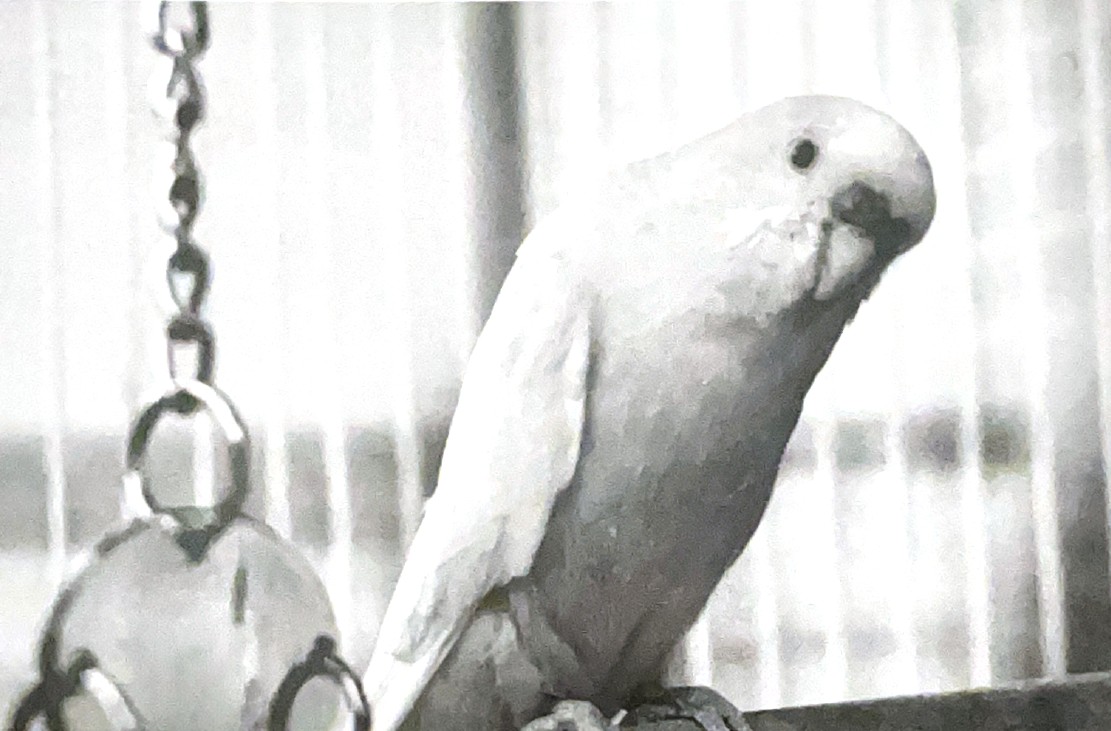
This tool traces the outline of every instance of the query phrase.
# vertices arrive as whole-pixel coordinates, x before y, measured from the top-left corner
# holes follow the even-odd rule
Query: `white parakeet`
[[[607,177],[595,193],[540,224],[524,241],[469,362],[444,454],[437,489],[428,502],[385,616],[365,680],[377,731],[411,727],[435,731],[498,731],[520,728],[567,698],[588,701],[608,716],[623,707],[640,687],[657,679],[665,657],[698,616],[711,593],[758,526],[808,389],[841,333],[890,263],[922,238],[934,217],[935,196],[929,162],[914,138],[893,119],[852,99],[798,96],[764,107],[676,151],[628,166]]]

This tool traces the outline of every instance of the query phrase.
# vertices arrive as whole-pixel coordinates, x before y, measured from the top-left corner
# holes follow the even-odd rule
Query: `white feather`
[[[403,721],[467,625],[476,606],[489,591],[527,573],[543,537],[555,498],[573,477],[579,455],[590,345],[590,292],[557,252],[569,231],[557,222],[536,230],[524,244],[471,357],[443,457],[437,490],[428,503],[385,615],[365,680],[375,731],[394,731]]]

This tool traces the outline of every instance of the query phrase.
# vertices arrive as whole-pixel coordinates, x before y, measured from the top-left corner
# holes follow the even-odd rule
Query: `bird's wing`
[[[572,480],[578,459],[585,405],[590,342],[590,297],[583,282],[571,274],[550,229],[539,229],[525,242],[471,356],[443,457],[437,490],[428,502],[385,615],[365,679],[374,714],[374,731],[392,731],[402,722],[469,621],[477,604],[489,591],[527,573],[543,536],[556,495]]]

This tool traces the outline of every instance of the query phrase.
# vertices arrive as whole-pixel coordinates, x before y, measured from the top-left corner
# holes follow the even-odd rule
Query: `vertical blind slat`
[[[782,705],[781,667],[780,636],[777,607],[777,596],[776,567],[773,561],[769,528],[765,527],[755,534],[750,544],[746,549],[750,554],[756,580],[755,592],[757,639],[756,662],[760,704],[762,708],[776,708]]]
[[[272,283],[271,315],[267,320],[267,356],[265,360],[269,377],[269,397],[263,400],[265,407],[263,415],[265,520],[280,536],[288,540],[292,534],[289,492],[286,409],[285,405],[287,360],[284,356],[288,332],[286,322],[285,272],[288,266],[284,242],[278,231],[278,167],[275,163],[275,152],[278,148],[276,84],[273,56],[275,52],[272,8],[269,3],[258,3],[253,6],[251,70],[258,96],[253,108],[258,138],[256,148],[258,154],[254,162],[259,173],[257,180],[263,188],[259,219],[260,238],[270,255],[261,263]]]
[[[984,687],[992,682],[990,583],[982,469],[980,450],[981,438],[979,396],[977,380],[978,343],[981,336],[977,329],[977,311],[974,272],[976,243],[972,234],[966,178],[969,170],[961,132],[962,109],[961,96],[958,92],[936,100],[953,153],[948,175],[937,180],[938,188],[951,190],[952,199],[959,202],[960,214],[950,233],[966,243],[959,248],[964,257],[953,264],[963,271],[960,326],[960,337],[954,341],[963,353],[958,389],[959,427],[961,531],[965,563],[965,588],[969,633],[969,684],[974,687]],[[939,42],[950,67],[959,56],[956,16],[952,7],[934,10],[944,16]],[[957,60],[956,67],[948,74],[959,81],[960,69]]]
[[[388,332],[384,334],[383,347],[389,350],[390,377],[389,398],[392,434],[397,464],[397,487],[401,527],[400,532],[401,550],[406,549],[419,524],[424,497],[423,478],[424,449],[421,437],[413,371],[413,303],[410,288],[412,277],[410,258],[404,245],[403,198],[394,181],[390,181],[390,171],[400,171],[403,164],[398,149],[403,127],[397,96],[399,89],[394,69],[399,59],[391,32],[391,18],[400,9],[382,6],[373,8],[369,32],[378,40],[373,51],[369,104],[373,110],[370,144],[377,174],[373,190],[374,201],[371,208],[377,245],[381,247],[390,314]]]
[[[45,0],[35,0],[31,8],[34,16],[35,141],[38,151],[36,184],[41,207],[35,212],[39,218],[37,243],[40,248],[40,306],[42,314],[39,349],[42,370],[41,411],[43,462],[47,496],[48,571],[51,584],[57,587],[63,575],[66,556],[67,529],[66,500],[67,489],[63,453],[66,395],[63,308],[65,304],[62,289],[64,258],[58,246],[56,218],[58,201],[55,180],[57,162],[53,136],[57,121],[54,114],[54,64],[56,48],[51,37],[50,11]]]
[[[815,559],[824,564],[822,593],[825,597],[818,622],[825,637],[824,682],[820,697],[824,700],[843,698],[847,692],[849,672],[842,589],[842,567],[839,557],[841,547],[837,539],[836,502],[837,483],[833,463],[833,425],[829,416],[811,420],[816,453],[815,467],[811,477],[822,533],[815,542]]]
[[[881,350],[890,365],[884,371],[886,390],[890,395],[884,416],[883,461],[883,479],[889,493],[888,509],[891,529],[886,534],[894,557],[890,564],[891,578],[887,589],[895,646],[892,661],[894,673],[884,688],[893,693],[913,692],[918,686],[918,646],[915,628],[914,566],[911,544],[911,492],[913,488],[903,437],[912,410],[907,397],[912,363],[907,322],[916,292],[909,288],[898,290],[889,282],[890,303],[882,317]],[[871,2],[871,17],[864,15],[875,32],[876,43],[864,62],[876,69],[876,75],[868,75],[876,85],[876,94],[884,99],[888,109],[900,116],[900,110],[907,109],[904,124],[913,126],[911,119],[912,100],[904,99],[901,92],[907,86],[899,75],[906,66],[904,59],[917,51],[913,38],[902,36],[906,29],[898,22],[906,9],[887,4]]]
[[[129,177],[130,169],[128,152],[130,129],[128,117],[128,82],[126,70],[125,13],[126,7],[118,4],[105,4],[102,9],[105,15],[106,34],[104,40],[104,80],[106,144],[111,147],[107,157],[113,162],[112,176],[117,182],[107,213],[112,216],[113,243],[121,245],[124,250],[123,260],[126,268],[123,278],[131,294],[125,298],[121,308],[124,320],[123,354],[120,362],[123,369],[120,388],[126,418],[139,409],[138,371],[140,367],[142,342],[138,330],[140,299],[136,290],[142,291],[140,280],[140,264],[132,249],[135,233],[128,205],[130,190]],[[125,510],[122,489],[117,496],[120,514]],[[107,502],[110,498],[106,493],[101,499]]]
[[[1027,39],[1023,4],[1014,2],[1004,10],[1009,42],[1005,50],[1013,65],[1007,76],[1010,128],[1004,133],[1012,137],[1011,150],[1020,150],[1013,180],[1015,206],[1019,223],[1014,233],[1022,260],[1021,273],[1026,306],[1024,314],[1028,325],[1024,355],[1027,385],[1027,407],[1030,419],[1031,485],[1039,619],[1043,672],[1050,677],[1061,677],[1066,671],[1066,648],[1062,562],[1058,522],[1055,476],[1055,435],[1046,400],[1048,396],[1048,328],[1041,257],[1034,218],[1030,215],[1035,205],[1033,144],[1040,136],[1030,112],[1033,108],[1026,43]]]
[[[342,399],[340,393],[342,359],[337,322],[334,316],[322,323],[320,362],[327,364],[328,372],[321,373],[318,417],[323,439],[324,465],[327,493],[329,538],[327,560],[327,583],[341,636],[350,637],[352,610],[351,554],[353,542],[350,494],[346,453],[346,425]],[[309,164],[308,177],[312,248],[320,259],[322,275],[331,282],[341,266],[332,235],[329,205],[329,167],[331,156],[328,122],[328,102],[326,69],[327,35],[322,9],[314,4],[302,8],[305,38],[304,56],[306,141]],[[326,312],[337,313],[339,301],[334,288],[325,288],[321,294]]]
[[[1099,0],[1084,0],[1080,15],[1081,33],[1081,71],[1084,82],[1084,131],[1087,156],[1087,201],[1090,239],[1092,243],[1096,318],[1097,369],[1102,463],[1108,510],[1108,533],[1111,534],[1111,201],[1111,174],[1108,170],[1111,154],[1108,142],[1111,108],[1108,104],[1108,90],[1111,80],[1108,73],[1107,40],[1111,32],[1111,8]]]

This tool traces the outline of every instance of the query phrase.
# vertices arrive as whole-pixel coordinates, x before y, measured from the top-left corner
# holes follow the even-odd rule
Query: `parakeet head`
[[[927,157],[912,135],[891,117],[852,99],[826,96],[790,97],[751,113],[712,138],[737,185],[736,209],[744,212],[744,223],[726,235],[734,246],[741,244],[737,254],[750,257],[775,270],[778,282],[793,282],[782,304],[790,304],[804,294],[820,302],[851,293],[857,299],[865,298],[889,263],[921,240],[931,224],[936,204],[932,173]],[[742,239],[752,229],[754,218],[764,231],[742,244]]]
[[[620,225],[637,232],[617,254],[631,284],[641,288],[654,278],[669,277],[686,283],[676,305],[706,309],[710,314],[762,324],[782,314],[831,310],[831,318],[850,317],[890,263],[921,240],[932,222],[936,203],[930,163],[911,134],[889,116],[851,99],[823,96],[789,97],[743,116],[730,125],[676,151],[631,167],[621,195],[641,202]],[[601,202],[607,217],[623,207]],[[616,227],[610,241],[622,239]]]
[[[789,98],[760,110],[753,115],[754,123],[763,125],[764,117],[770,117],[769,128],[783,129],[779,150],[773,146],[765,151],[773,157],[778,151],[785,167],[796,173],[792,181],[802,199],[815,204],[828,204],[837,223],[856,227],[877,244],[879,254],[890,258],[908,249],[922,239],[931,223],[936,203],[931,167],[925,154],[911,134],[892,118],[859,102],[840,97],[814,96]]]
[[[796,202],[815,207],[828,216],[823,269],[819,274],[815,297],[831,296],[869,268],[874,274],[922,239],[931,224],[936,204],[931,167],[925,154],[910,133],[891,117],[853,100],[833,97],[790,98],[767,108],[760,114],[782,115],[783,127],[794,135],[786,144],[786,163],[795,174]]]

